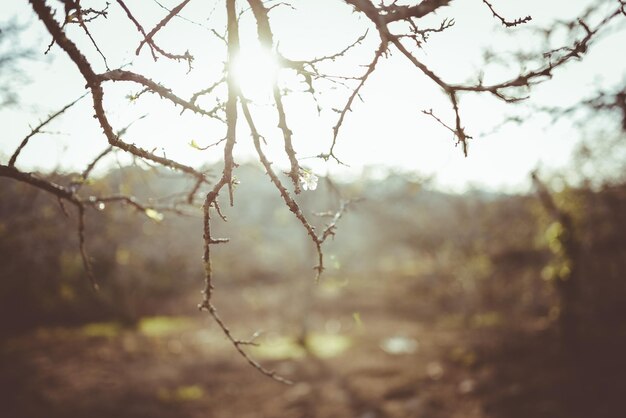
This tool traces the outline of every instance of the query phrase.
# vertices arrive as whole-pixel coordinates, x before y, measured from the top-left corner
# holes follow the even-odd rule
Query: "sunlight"
[[[235,80],[245,97],[251,100],[259,102],[266,102],[271,98],[273,85],[275,81],[279,67],[273,52],[260,47],[243,50],[237,55],[233,63],[233,74]]]

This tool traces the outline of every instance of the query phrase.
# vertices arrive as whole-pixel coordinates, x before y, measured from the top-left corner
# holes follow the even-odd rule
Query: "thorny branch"
[[[30,185],[55,196],[61,204],[64,211],[63,201],[68,202],[78,209],[78,221],[77,230],[79,241],[79,248],[85,271],[94,289],[98,290],[98,285],[86,247],[85,227],[85,210],[88,206],[97,208],[102,204],[116,202],[120,202],[131,206],[150,217],[156,220],[161,212],[171,212],[180,215],[186,215],[186,213],[174,205],[170,206],[159,206],[142,203],[133,197],[120,195],[104,196],[90,195],[85,197],[78,195],[78,189],[73,182],[67,187],[35,174],[24,172],[13,166],[0,164],[0,177],[10,178]]]
[[[281,383],[292,384],[289,380],[284,378],[273,371],[266,369],[246,353],[241,346],[247,344],[235,338],[229,328],[220,317],[217,310],[212,302],[212,297],[214,289],[211,255],[210,249],[211,245],[228,242],[227,238],[213,238],[211,234],[211,208],[213,207],[224,220],[225,218],[221,213],[217,199],[220,191],[224,186],[228,187],[229,196],[231,207],[234,203],[233,190],[233,180],[232,173],[235,166],[233,155],[233,150],[236,140],[237,110],[237,104],[240,94],[239,90],[230,72],[227,79],[228,91],[228,99],[226,105],[226,121],[227,125],[226,144],[224,150],[224,167],[222,177],[209,193],[207,193],[203,207],[203,228],[204,250],[203,256],[205,275],[205,287],[203,291],[204,296],[202,302],[197,306],[201,310],[208,311],[228,339],[233,345],[239,354],[254,368],[263,374]],[[232,62],[239,51],[239,36],[238,23],[235,4],[235,0],[227,0],[226,4],[228,24],[228,62]]]
[[[144,43],[147,43],[150,48],[152,56],[155,62],[158,58],[155,51],[167,58],[176,61],[184,60],[188,62],[189,73],[192,69],[193,56],[187,51],[183,54],[173,54],[165,51],[155,43],[152,38],[160,28],[152,31],[147,35],[143,27],[133,15],[126,4],[121,0],[116,0],[125,12],[127,16],[135,25],[137,29],[143,37],[143,39],[136,51],[136,55],[138,55]],[[183,8],[181,6],[177,13]],[[161,28],[167,23],[166,21]]]
[[[522,18],[518,18],[512,21],[508,21],[495,11],[492,5],[486,0],[482,0],[485,5],[489,8],[492,13],[494,17],[500,20],[503,26],[509,27],[513,27],[522,24],[526,23],[532,20],[532,16],[527,16]]]
[[[402,43],[402,38],[407,34],[394,34],[387,25],[391,22],[404,21],[412,28],[416,18],[425,16],[424,12],[431,13],[444,6],[448,6],[451,1],[441,0],[425,0],[417,6],[398,6],[395,2],[388,6],[375,7],[369,0],[344,0],[369,18],[376,27],[382,40],[392,44],[424,75],[436,83],[448,97],[455,115],[454,132],[458,142],[462,144],[464,155],[468,154],[467,141],[472,138],[466,133],[462,123],[459,104],[459,93],[465,92],[482,93],[488,93],[506,102],[514,102],[526,99],[507,93],[521,87],[529,88],[552,77],[554,70],[573,60],[578,59],[586,52],[595,35],[612,20],[623,13],[623,4],[620,0],[620,7],[610,13],[592,29],[582,19],[577,23],[584,29],[585,35],[582,39],[574,41],[573,45],[561,48],[562,53],[554,60],[548,59],[537,68],[523,72],[514,78],[490,85],[484,85],[481,80],[478,84],[454,84],[445,81],[419,59]],[[504,19],[494,11],[489,2],[483,1],[506,27],[514,26],[531,21],[530,16],[510,22]]]
[[[167,16],[160,21],[144,38],[140,43],[135,52],[137,56],[145,43],[149,43],[153,47],[155,47],[155,43],[153,42],[153,38],[157,32],[164,28],[173,17],[179,14],[184,7],[188,4],[190,0],[185,0],[170,11]],[[172,55],[164,52],[158,48],[157,50],[163,55],[169,58],[177,60],[184,59],[188,61],[189,69],[191,72],[191,62],[193,61],[193,57],[189,54],[188,50],[184,55]],[[130,11],[126,13],[130,15]]]
[[[409,22],[410,26],[410,34],[403,34],[397,35],[401,38],[405,38],[412,39],[415,43],[417,47],[422,47],[423,44],[428,41],[430,35],[434,33],[439,33],[444,31],[452,27],[455,23],[455,19],[446,19],[444,18],[439,27],[435,28],[430,28],[420,29],[417,24],[413,21]]]
[[[522,71],[514,77],[493,84],[473,83],[456,84],[445,80],[415,54],[414,47],[423,48],[430,35],[450,29],[454,24],[454,19],[444,18],[438,27],[426,27],[421,20],[453,5],[452,0],[423,0],[400,6],[397,1],[380,3],[369,0],[344,0],[357,13],[365,16],[374,30],[368,30],[352,43],[327,56],[298,61],[293,60],[278,51],[279,40],[275,39],[269,14],[279,3],[269,7],[261,0],[224,0],[226,11],[226,35],[179,15],[191,0],[184,0],[171,10],[154,1],[168,12],[150,31],[146,31],[124,0],[115,0],[141,37],[136,56],[146,44],[155,62],[159,55],[177,61],[186,61],[191,72],[193,57],[187,50],[184,54],[172,54],[160,47],[154,37],[176,17],[207,28],[225,43],[227,51],[227,61],[221,75],[186,100],[172,90],[142,74],[118,68],[110,71],[105,57],[88,28],[88,23],[101,16],[107,18],[107,10],[82,9],[79,0],[65,0],[65,13],[62,24],[56,20],[52,8],[43,0],[29,0],[35,12],[52,36],[54,42],[64,51],[83,77],[92,99],[94,115],[106,138],[107,146],[84,170],[78,179],[64,186],[34,174],[21,171],[15,167],[16,159],[31,137],[39,133],[43,127],[74,104],[70,104],[37,126],[20,144],[6,165],[0,165],[0,177],[7,177],[29,184],[55,196],[61,202],[69,202],[78,209],[79,248],[87,276],[96,284],[86,248],[85,225],[85,209],[107,203],[121,203],[158,220],[161,212],[185,213],[177,204],[163,205],[145,204],[128,195],[84,196],[78,194],[95,167],[107,154],[120,150],[151,166],[155,165],[178,171],[194,180],[190,189],[177,194],[183,204],[194,205],[197,195],[204,194],[203,212],[204,264],[204,295],[199,308],[208,312],[234,347],[247,362],[262,373],[280,382],[289,383],[286,379],[264,368],[242,349],[251,342],[236,339],[217,311],[213,302],[214,291],[211,246],[228,242],[228,238],[216,238],[211,235],[212,211],[225,221],[219,202],[220,193],[226,188],[229,204],[233,206],[236,163],[233,154],[236,143],[240,109],[251,136],[259,161],[287,207],[303,226],[317,253],[316,276],[318,280],[324,269],[322,246],[328,238],[334,236],[338,223],[355,200],[342,200],[337,211],[326,213],[330,220],[319,233],[309,221],[293,196],[301,192],[302,171],[294,144],[294,133],[290,128],[285,96],[277,79],[272,87],[275,119],[289,164],[287,175],[294,188],[286,186],[263,149],[265,137],[259,130],[248,99],[241,92],[229,66],[240,51],[239,33],[240,17],[251,11],[254,17],[258,39],[264,48],[273,52],[281,71],[292,71],[303,77],[308,91],[317,102],[315,93],[321,80],[349,87],[342,108],[334,109],[339,114],[330,134],[330,149],[317,157],[343,164],[336,154],[336,147],[343,124],[381,60],[396,51],[414,67],[417,72],[435,84],[448,99],[454,116],[453,122],[447,122],[430,111],[422,111],[450,131],[467,156],[469,137],[462,124],[460,98],[462,94],[488,94],[508,103],[526,99],[518,93],[551,78],[555,69],[584,55],[598,32],[617,16],[626,15],[624,0],[618,0],[619,6],[593,27],[581,19],[573,25],[584,30],[584,35],[569,45],[545,53],[543,61],[536,67]],[[223,168],[220,177],[211,184],[205,173],[193,167],[146,150],[122,139],[127,128],[116,131],[110,123],[104,104],[104,86],[109,82],[127,81],[138,85],[143,89],[133,99],[145,93],[153,93],[170,102],[201,117],[223,122],[225,129],[224,138],[206,147],[193,146],[202,152],[218,145],[223,146]],[[345,57],[349,51],[362,45],[372,32],[378,39],[377,46],[362,75],[335,76],[321,71],[322,64]],[[76,43],[68,38],[65,31],[67,23],[78,23],[104,61],[107,72],[97,73]],[[508,28],[531,22],[531,16],[508,20],[498,13],[490,1],[483,0],[495,18]],[[217,98],[217,103],[212,109],[206,109],[197,104],[199,98],[204,95]],[[616,103],[598,102],[594,106],[625,108],[623,96],[616,96]],[[225,83],[226,99],[219,92]]]
[[[292,141],[292,132],[288,126],[281,93],[279,89],[277,80],[274,80],[273,87],[273,94],[278,116],[278,126],[283,134],[285,152],[289,159],[291,168],[289,172],[289,176],[294,186],[294,192],[299,195],[300,191],[299,176],[300,169]],[[258,37],[262,45],[268,49],[272,48],[274,42],[267,9],[266,9],[261,0],[248,0],[256,20],[257,26]]]
[[[90,41],[98,53],[101,57],[104,63],[106,69],[109,70],[109,68],[106,57],[102,52],[99,47],[88,28],[86,23],[102,15],[106,20],[109,4],[107,1],[105,9],[101,11],[97,11],[93,9],[89,9],[83,10],[80,5],[80,0],[76,0],[74,4],[75,4],[76,11],[73,17],[66,15],[66,19],[65,23],[71,22],[75,20],[78,23],[90,40]],[[85,21],[84,16],[88,16],[90,13],[95,15],[93,17],[86,20]],[[66,7],[66,14],[68,9]],[[67,4],[70,2],[66,2],[66,6]]]
[[[425,110],[421,111],[426,115],[430,116],[434,119],[441,125],[448,130],[453,134],[454,138],[458,137],[457,131],[456,129],[449,126],[447,124],[434,114],[432,109],[428,109],[430,110]],[[462,142],[464,148],[464,152],[467,157],[467,146],[465,142]],[[467,140],[468,139],[472,139],[472,137],[466,135]],[[459,122],[457,118],[457,120],[457,125]],[[456,143],[458,144],[460,141]]]
[[[110,144],[137,157],[155,162],[163,166],[168,167],[199,178],[204,178],[205,174],[191,167],[166,158],[158,156],[153,153],[123,141],[116,135],[106,116],[103,104],[104,92],[101,84],[104,80],[94,72],[90,64],[75,44],[68,38],[53,16],[52,10],[46,4],[44,0],[29,0],[34,10],[54,38],[57,44],[63,49],[78,68],[87,83],[88,87],[91,91],[95,116]]]
[[[338,163],[343,164],[337,157],[334,152],[340,128],[343,124],[347,112],[352,110],[351,107],[354,100],[359,94],[360,91],[365,84],[369,76],[373,73],[380,58],[386,53],[388,46],[387,42],[382,39],[378,49],[375,54],[373,59],[367,68],[364,74],[359,78],[359,82],[356,88],[352,92],[343,108],[339,113],[340,115],[336,124],[333,128],[333,132],[332,143],[329,152],[326,154],[321,154],[320,157],[326,160],[331,157],[335,159]]]
[[[132,72],[118,69],[101,74],[96,76],[99,81],[131,81],[144,86],[148,89],[148,91],[159,95],[164,98],[169,100],[176,105],[181,106],[184,110],[188,110],[201,115],[219,119],[217,111],[221,109],[220,105],[215,106],[212,110],[204,110],[193,102],[182,99],[171,92],[171,90],[148,78]]]
[[[611,112],[621,119],[621,127],[622,131],[626,132],[626,86],[621,86],[615,89],[606,91],[600,91],[593,96],[572,105],[564,107],[541,106],[533,108],[533,112],[540,112],[548,114],[554,122],[555,121],[566,115],[572,114],[576,112],[586,111],[603,112]],[[522,118],[514,122],[523,123]],[[585,119],[582,123],[587,123]]]
[[[19,155],[23,149],[28,143],[31,138],[37,134],[41,132],[41,129],[53,120],[62,114],[70,108],[87,95],[87,92],[77,99],[68,104],[58,111],[53,114],[51,114],[48,118],[33,129],[31,131],[21,142],[10,158],[8,165],[11,167],[13,167]]]
[[[331,220],[326,226],[322,232],[320,236],[320,241],[323,242],[329,237],[334,237],[338,222],[347,211],[352,204],[358,201],[357,199],[342,201],[338,210],[334,213],[331,212],[327,215],[331,216]]]

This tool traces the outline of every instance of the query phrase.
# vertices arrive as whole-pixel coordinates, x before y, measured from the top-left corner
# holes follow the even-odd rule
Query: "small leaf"
[[[189,147],[190,146],[193,148],[197,149],[201,149],[201,148],[197,143],[196,141],[192,139],[189,143]]]
[[[157,222],[161,222],[164,218],[163,214],[153,209],[149,208],[148,207],[145,211],[146,216],[147,216],[151,219]]]

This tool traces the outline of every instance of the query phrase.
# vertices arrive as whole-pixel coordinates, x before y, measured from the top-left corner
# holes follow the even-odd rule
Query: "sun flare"
[[[253,48],[255,49],[242,50],[235,58],[232,65],[234,79],[237,84],[246,98],[256,101],[265,102],[269,100],[272,95],[273,86],[276,79],[279,66],[274,54],[269,50],[262,48]]]

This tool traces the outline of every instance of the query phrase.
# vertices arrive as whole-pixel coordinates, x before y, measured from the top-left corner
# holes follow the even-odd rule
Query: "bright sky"
[[[356,101],[342,128],[336,153],[350,168],[307,158],[300,161],[318,173],[354,174],[370,165],[395,167],[435,176],[437,185],[456,190],[477,185],[493,189],[520,190],[528,184],[528,172],[537,166],[559,167],[566,164],[579,133],[569,120],[553,124],[546,116],[534,115],[522,126],[508,125],[494,134],[484,135],[506,117],[521,110],[486,96],[466,95],[461,98],[461,113],[467,132],[474,137],[468,158],[463,157],[461,149],[455,146],[451,134],[420,111],[432,108],[438,116],[452,124],[453,116],[449,103],[434,84],[416,70],[396,51],[379,66],[362,91],[363,102]],[[546,26],[555,19],[571,19],[595,0],[565,0],[491,1],[501,14],[510,18],[532,15],[533,20],[523,28],[504,29],[479,0],[457,0],[428,21],[436,27],[444,17],[455,18],[455,26],[436,35],[415,55],[450,83],[475,79],[482,70],[486,81],[503,80],[517,68],[505,51],[542,49],[539,40],[529,29]],[[134,52],[141,39],[116,3],[112,2],[108,20],[94,22],[90,28],[112,69],[132,62],[131,71],[147,74],[184,98],[213,83],[225,57],[224,45],[206,27],[223,32],[224,16],[223,1],[192,1],[180,15],[201,23],[204,27],[178,19],[156,36],[157,43],[167,51],[183,53],[187,48],[196,58],[190,75],[184,63],[172,63],[163,58],[154,64],[146,47],[137,58]],[[360,75],[371,59],[379,39],[367,20],[340,0],[292,0],[295,10],[282,5],[273,10],[271,16],[280,52],[292,59],[308,59],[342,50],[370,28],[366,42],[329,67],[333,73]],[[202,147],[223,137],[224,129],[219,123],[184,114],[156,96],[144,95],[133,104],[125,97],[141,89],[129,83],[105,84],[105,106],[114,129],[120,129],[147,113],[126,134],[123,139],[191,165],[220,160],[222,148],[199,151],[187,145],[192,139]],[[3,164],[32,126],[83,93],[85,84],[72,61],[55,45],[48,60],[26,64],[24,71],[32,81],[20,91],[22,104],[17,108],[0,110],[0,123],[4,128],[0,143]],[[594,45],[583,61],[573,62],[555,73],[554,79],[534,91],[532,102],[544,105],[570,105],[602,87],[612,87],[625,79],[626,17]],[[89,97],[49,126],[50,133],[34,137],[17,162],[24,169],[81,169],[108,144],[92,115]],[[287,119],[294,133],[294,143],[299,159],[328,151],[337,114],[331,108],[341,108],[350,93],[342,88],[320,88],[317,98],[325,109],[318,115],[312,96],[297,92],[286,97]],[[253,109],[268,143],[268,155],[279,164],[286,163],[282,142],[264,85],[263,67],[257,53],[242,56],[244,67],[257,71],[251,77],[249,69],[240,71],[244,91],[259,102]],[[25,0],[3,4],[3,17],[16,16],[18,21],[32,23],[23,43],[43,52],[51,39]],[[126,2],[147,31],[167,13],[151,0]],[[75,24],[66,30],[99,72],[105,71],[102,60]],[[238,162],[255,157],[247,131],[242,127],[236,151]],[[244,13],[241,20],[243,45],[250,45],[256,30],[251,12]],[[499,51],[509,67],[481,66],[485,49]],[[302,90],[287,71],[279,72],[279,81],[283,87]],[[83,7],[99,7],[105,1],[83,1]],[[163,0],[162,4],[172,7],[179,1]],[[209,99],[201,104],[209,109],[215,103]]]

